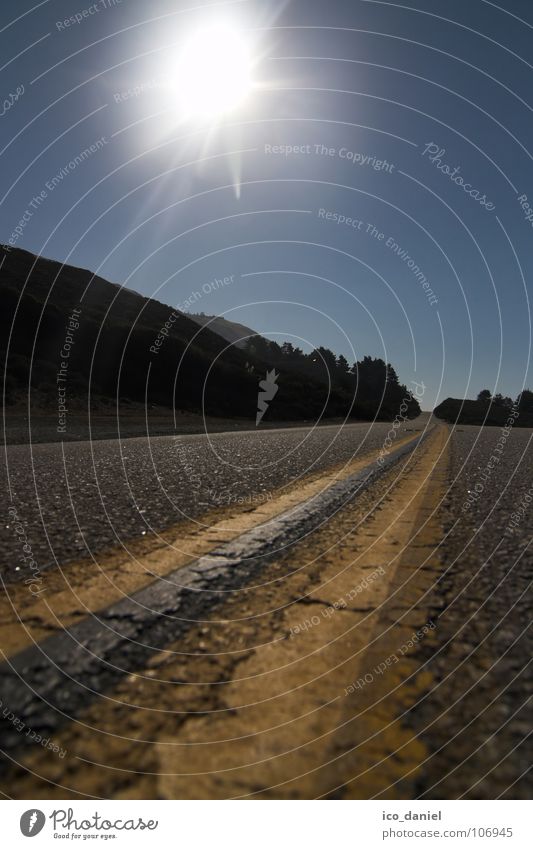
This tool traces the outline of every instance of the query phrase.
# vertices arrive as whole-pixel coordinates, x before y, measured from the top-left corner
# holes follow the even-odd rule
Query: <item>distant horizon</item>
[[[38,255],[26,249],[14,247],[13,248],[0,242],[0,248],[10,252],[20,250],[25,252],[39,259],[56,263],[63,266],[72,267],[81,271],[85,271],[104,280],[112,285],[127,289],[135,294],[141,294],[137,290],[115,281],[110,281],[93,271],[89,268],[82,268],[78,266],[73,266],[58,259],[42,255]],[[203,315],[210,318],[222,319],[231,324],[237,325],[242,323],[237,321],[233,322],[224,315],[198,312],[200,313],[189,312],[181,310],[176,305],[168,304],[155,298],[150,299],[154,301],[182,313],[183,315],[194,318],[196,316]],[[421,413],[433,414],[435,408],[448,398],[453,398],[454,400],[471,401],[477,400],[477,397],[447,396],[444,398],[440,399],[438,404],[429,409],[421,409]],[[264,335],[252,328],[248,327],[254,334],[262,336]],[[264,337],[280,343],[280,340],[267,335]],[[483,390],[488,387],[481,387],[476,393],[476,395]],[[518,396],[510,396],[514,402]],[[332,351],[337,356],[341,355],[336,351]],[[311,349],[306,351],[303,347],[304,353],[309,353]],[[403,382],[401,374],[399,376],[401,381]],[[524,387],[525,390],[529,391],[528,387]],[[363,354],[363,356],[368,356],[368,354]],[[505,396],[505,392],[500,393]],[[291,341],[289,339],[282,341]]]

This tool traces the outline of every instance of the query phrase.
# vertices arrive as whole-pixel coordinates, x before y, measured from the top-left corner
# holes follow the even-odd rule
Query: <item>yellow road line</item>
[[[68,752],[67,765],[38,750],[25,759],[25,766],[43,778],[17,774],[11,784],[15,796],[62,798],[77,794],[119,798],[221,798],[251,796],[265,798],[312,798],[335,791],[348,796],[370,796],[414,772],[426,754],[397,716],[409,701],[405,695],[380,702],[385,692],[368,686],[363,704],[360,691],[349,687],[393,651],[397,651],[417,622],[424,622],[424,603],[416,604],[439,572],[437,549],[442,533],[433,511],[440,501],[445,478],[445,461],[435,466],[445,447],[447,430],[439,427],[412,458],[404,475],[395,466],[375,488],[382,496],[393,481],[394,486],[377,511],[372,511],[377,493],[372,490],[343,509],[321,529],[266,568],[262,586],[236,594],[217,610],[215,621],[192,628],[181,640],[153,657],[149,665],[124,681],[56,735],[55,742]],[[405,674],[408,655],[380,680],[390,690]],[[397,625],[385,615],[389,609],[409,611],[405,624]],[[372,766],[380,760],[383,765],[372,774]]]
[[[77,622],[86,615],[104,608],[126,595],[130,595],[159,578],[209,552],[220,542],[227,542],[312,498],[336,482],[344,480],[377,458],[377,451],[362,455],[349,463],[336,466],[325,473],[311,474],[273,495],[272,499],[249,510],[235,507],[210,512],[195,522],[181,522],[168,528],[158,536],[127,542],[128,551],[119,547],[94,555],[95,562],[88,559],[74,561],[58,569],[44,573],[44,593],[38,598],[34,597],[23,584],[8,585],[0,603],[0,644],[6,657]],[[394,450],[419,438],[420,433],[395,441]]]

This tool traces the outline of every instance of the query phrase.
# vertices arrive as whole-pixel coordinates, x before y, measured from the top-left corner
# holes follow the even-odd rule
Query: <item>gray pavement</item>
[[[424,438],[395,448],[379,466],[372,458],[366,466],[328,488],[316,497],[280,515],[263,528],[253,528],[236,539],[218,545],[212,555],[202,557],[154,582],[130,597],[126,596],[110,606],[10,658],[8,663],[0,664],[4,703],[29,727],[42,736],[57,729],[99,695],[118,683],[126,673],[146,668],[156,651],[168,645],[171,633],[173,641],[187,633],[192,624],[209,617],[217,606],[224,603],[235,589],[245,586],[261,574],[269,563],[311,534],[326,520],[360,497],[391,469],[417,451]],[[31,745],[10,722],[3,722],[0,729],[0,747],[8,750]],[[41,706],[36,710],[36,693]]]
[[[420,647],[437,686],[409,718],[411,725],[432,753],[421,774],[417,791],[425,798],[495,798],[501,793],[506,798],[531,798],[531,698],[533,694],[531,612],[532,603],[531,580],[533,573],[533,488],[532,463],[533,429],[516,429],[503,441],[500,428],[461,427],[454,431],[451,441],[451,487],[441,515],[449,533],[440,553],[445,569],[430,598],[431,615],[438,616],[438,644],[430,649],[429,643]]]
[[[413,702],[398,702],[403,724],[421,745],[424,761],[388,792],[400,798],[531,798],[531,761],[530,752],[532,676],[531,599],[533,500],[531,461],[533,430],[515,429],[505,434],[498,428],[450,428],[449,453],[445,459],[449,488],[439,507],[436,525],[445,527],[433,586],[419,601],[420,621],[436,621],[435,639],[419,642],[408,655],[413,667]],[[344,428],[300,429],[179,437],[75,444],[61,445],[13,446],[6,453],[15,506],[26,524],[32,551],[39,553],[40,565],[53,563],[36,507],[37,494],[51,546],[60,560],[88,552],[83,538],[94,551],[118,538],[137,537],[143,528],[168,526],[187,514],[198,518],[210,507],[228,503],[231,497],[264,498],[271,490],[362,453],[380,449],[391,425],[353,425]],[[5,574],[16,581],[20,574],[12,570],[21,546],[12,528],[3,527]],[[99,693],[100,672],[87,671],[90,684]],[[405,426],[404,431],[421,428],[427,424],[427,416]],[[65,649],[65,664],[78,661]],[[93,633],[87,630],[86,644],[94,644]],[[146,590],[149,595],[158,589],[156,583]],[[402,610],[391,607],[392,614],[402,616]],[[127,670],[139,665],[134,656]]]
[[[11,445],[4,450],[2,473],[7,494],[3,520],[0,525],[0,572],[6,581],[24,580],[28,573],[27,558],[32,556],[39,569],[47,569],[108,547],[161,530],[182,520],[199,517],[211,508],[235,505],[253,506],[271,497],[272,492],[305,476],[381,448],[391,427],[390,423],[358,424],[250,431],[169,437],[137,438],[61,444]],[[427,414],[397,429],[397,438],[422,430],[430,420]],[[23,545],[30,546],[31,553],[22,553]]]

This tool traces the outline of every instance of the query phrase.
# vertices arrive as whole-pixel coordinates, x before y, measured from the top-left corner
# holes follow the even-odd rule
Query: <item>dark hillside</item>
[[[85,407],[90,396],[92,408],[130,402],[224,417],[256,419],[258,383],[274,365],[280,374],[279,391],[264,420],[316,420],[319,416],[392,419],[398,413],[402,399],[408,396],[408,418],[420,413],[419,405],[399,382],[393,369],[382,361],[368,358],[352,366],[326,349],[318,349],[318,354],[303,355],[288,344],[282,347],[256,336],[248,340],[245,349],[229,344],[221,336],[171,307],[109,282],[87,271],[35,256],[25,251],[3,249],[0,285],[3,307],[0,318],[2,364],[9,350],[6,372],[6,402],[19,405],[27,400],[29,387],[32,407],[57,411],[61,401],[68,411]]]

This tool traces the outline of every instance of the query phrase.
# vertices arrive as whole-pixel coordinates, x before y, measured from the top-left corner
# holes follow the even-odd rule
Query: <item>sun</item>
[[[237,28],[223,23],[214,23],[199,28],[190,34],[179,51],[173,74],[180,117],[185,120],[216,121],[244,104],[253,89],[251,55],[244,33]]]

